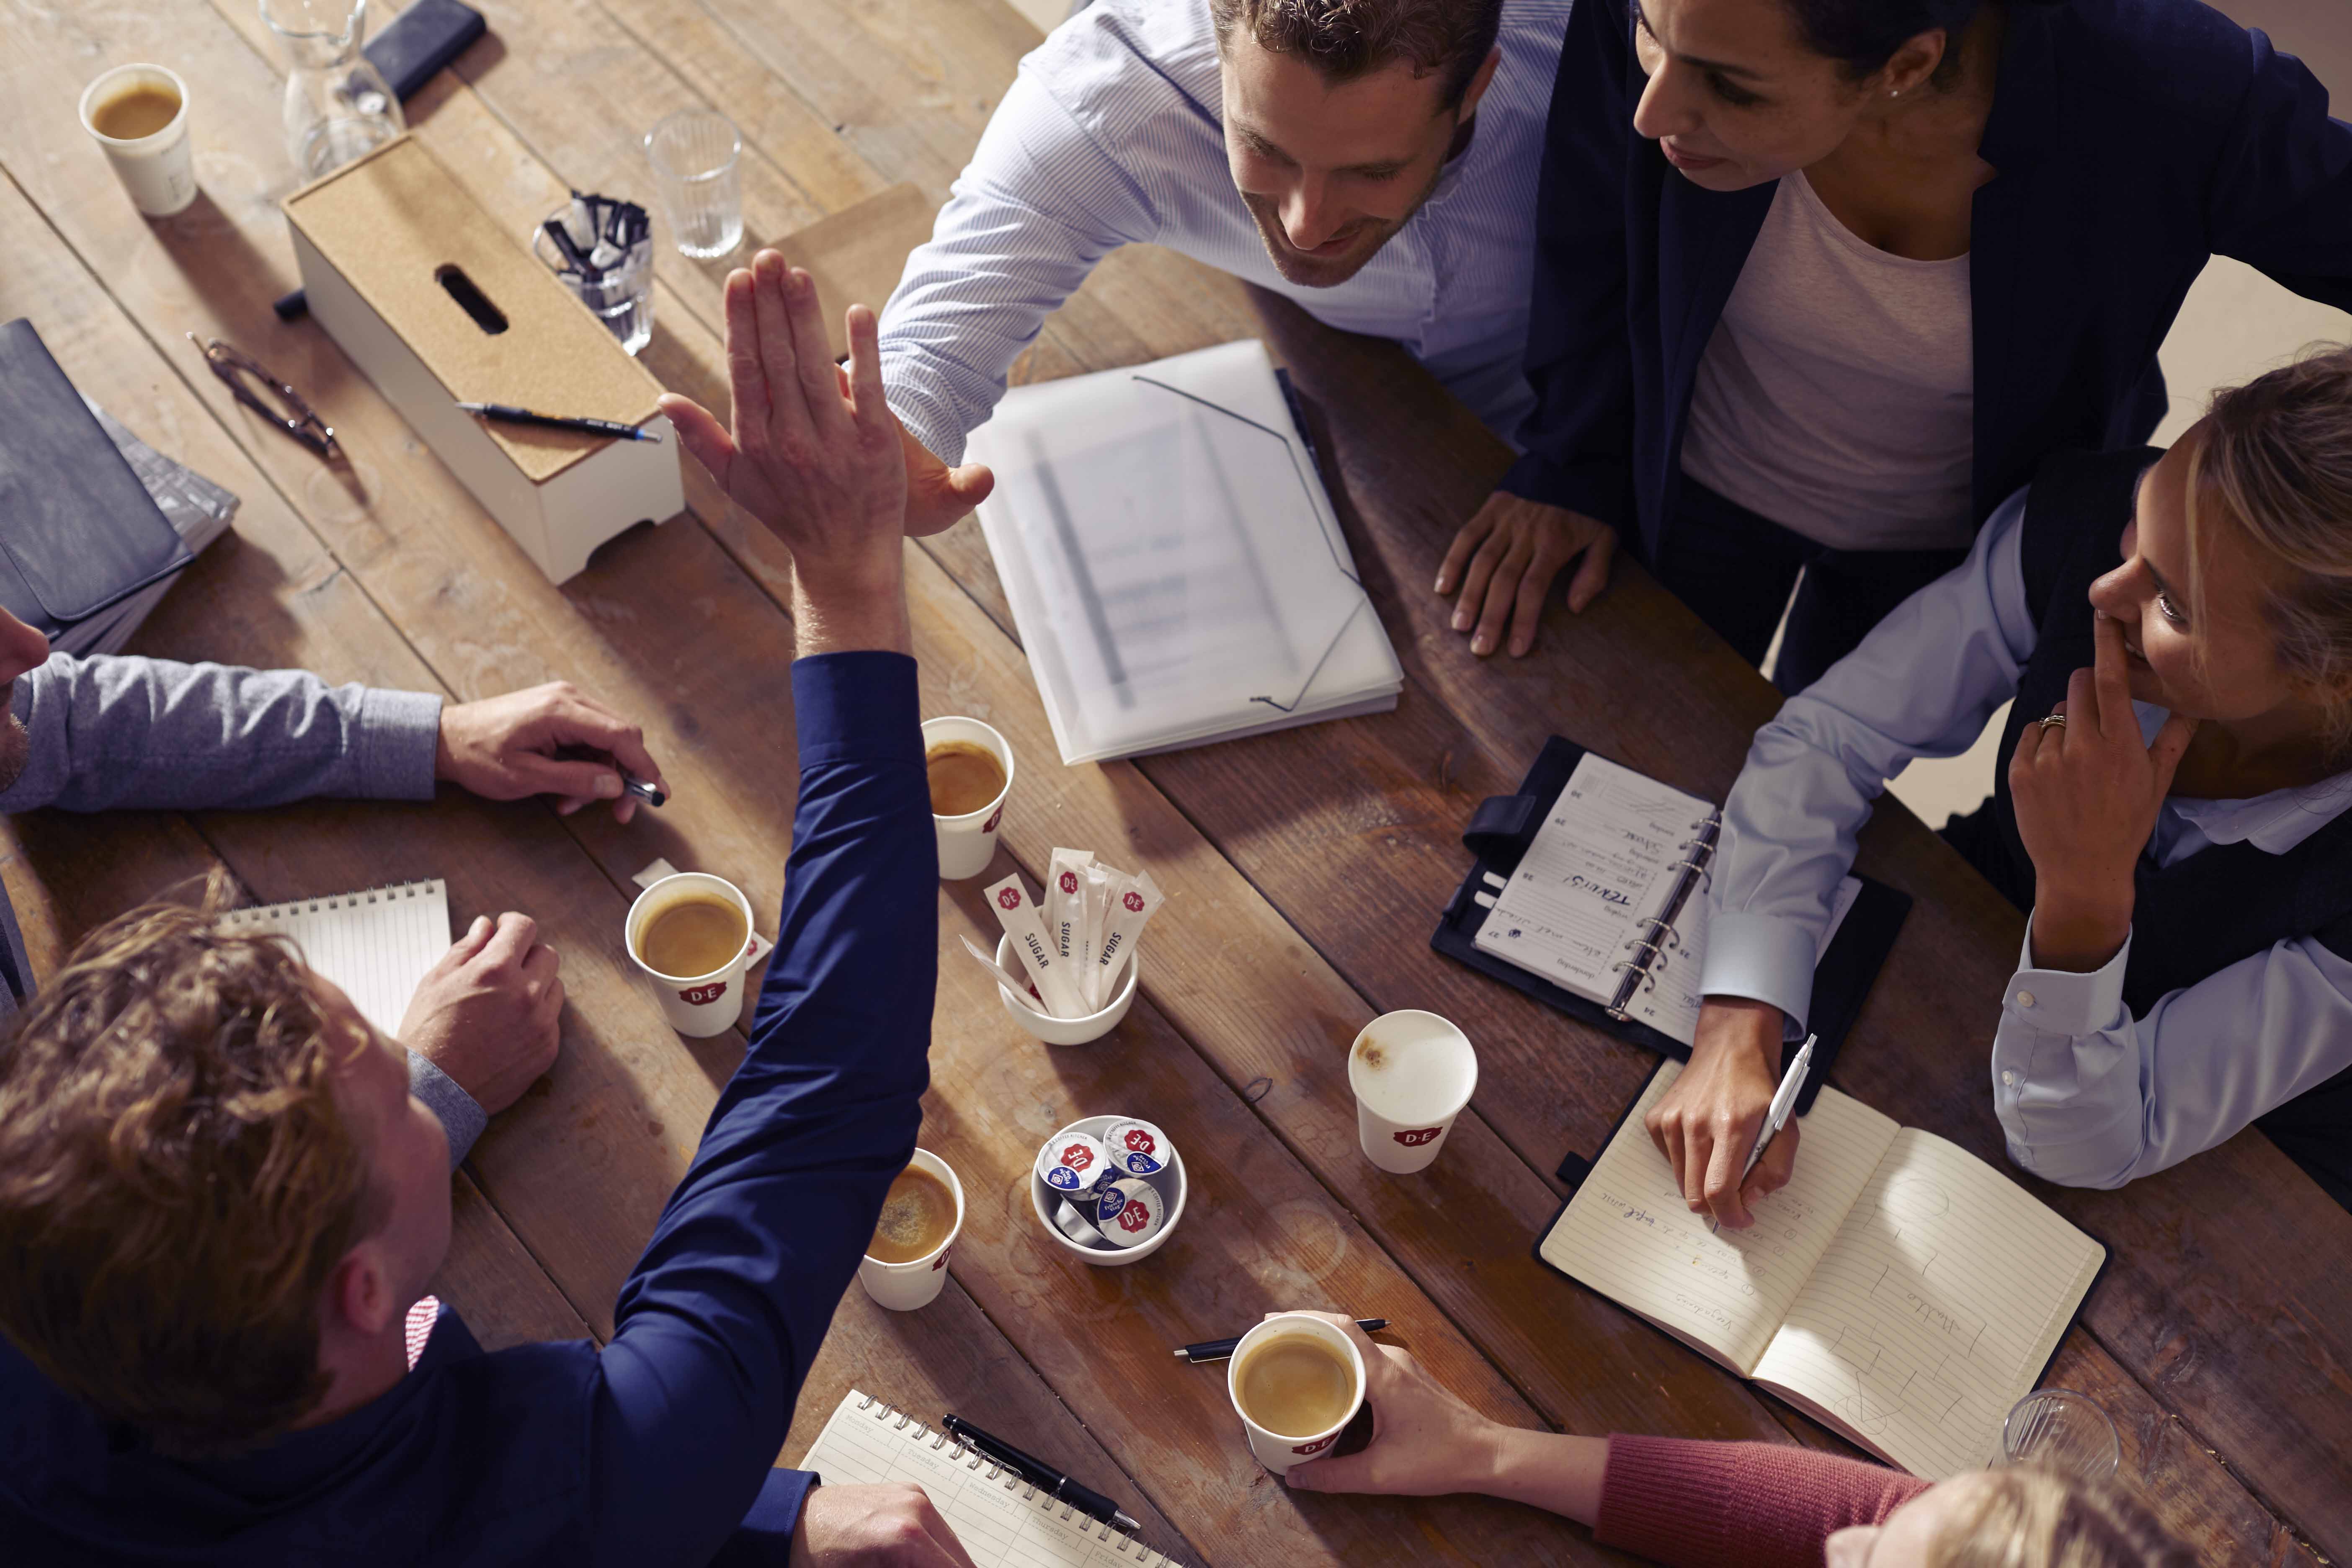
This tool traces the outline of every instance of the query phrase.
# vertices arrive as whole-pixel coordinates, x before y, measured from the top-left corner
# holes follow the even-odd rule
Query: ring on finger
[[[2067,716],[2062,712],[2053,712],[2036,721],[2038,727],[2045,731],[2053,728],[2063,728],[2066,725]]]

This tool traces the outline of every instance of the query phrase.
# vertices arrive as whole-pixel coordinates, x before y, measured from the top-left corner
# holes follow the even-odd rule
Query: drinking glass
[[[366,0],[259,0],[259,15],[286,47],[291,64],[284,96],[283,130],[289,154],[304,181],[316,178],[353,161],[404,132],[404,112],[383,76],[362,51]]]
[[[2012,1408],[2005,1421],[2002,1435],[2003,1455],[2010,1465],[2042,1464],[2084,1480],[2105,1480],[2115,1476],[2120,1461],[2119,1437],[2112,1421],[2099,1405],[2079,1392],[2056,1387],[2033,1391]]]
[[[691,110],[676,112],[660,121],[645,137],[645,148],[678,250],[689,258],[707,260],[735,250],[742,237],[740,132],[727,117],[713,110]]]

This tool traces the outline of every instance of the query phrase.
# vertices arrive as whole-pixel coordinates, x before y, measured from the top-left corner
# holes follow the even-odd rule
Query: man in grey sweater
[[[565,813],[603,798],[625,823],[636,803],[623,792],[623,773],[660,784],[637,727],[563,682],[446,707],[437,696],[327,683],[302,670],[265,671],[131,657],[51,656],[43,634],[0,609],[0,681],[10,698],[0,731],[0,814],[52,806],[68,810],[257,808],[313,796],[429,800],[442,779],[493,800],[553,794]],[[445,1123],[454,1170],[492,1114],[512,1103],[555,1059],[563,993],[556,956],[526,914],[478,918],[421,984],[398,1034],[407,1051],[411,1089]],[[0,1031],[33,994],[32,970],[15,911],[0,889]],[[557,754],[568,747],[604,754],[611,762],[574,761]]]

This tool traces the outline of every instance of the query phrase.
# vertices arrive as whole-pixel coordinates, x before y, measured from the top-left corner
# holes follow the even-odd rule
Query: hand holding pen
[[[556,796],[559,814],[569,815],[594,800],[611,801],[616,821],[629,822],[642,800],[658,806],[667,792],[658,765],[646,749],[639,726],[566,682],[556,682],[470,703],[447,705],[441,710],[435,777],[452,781],[486,798],[507,801],[541,794]]]
[[[1817,1037],[1809,1036],[1788,1067],[1744,1164],[1736,1189],[1743,1189],[1768,1146],[1785,1129],[1805,1081],[1811,1061]],[[1710,1230],[1719,1230],[1719,1222],[1710,1220]]]

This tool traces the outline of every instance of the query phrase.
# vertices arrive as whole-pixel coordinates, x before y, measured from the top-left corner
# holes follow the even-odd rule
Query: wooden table
[[[1374,1313],[1480,1409],[1520,1424],[1840,1445],[1668,1339],[1532,1262],[1529,1243],[1559,1202],[1559,1157],[1595,1150],[1652,1059],[1432,955],[1426,934],[1467,862],[1456,836],[1477,799],[1510,788],[1546,734],[1562,731],[1677,785],[1719,796],[1774,698],[1760,679],[1635,568],[1523,662],[1473,660],[1425,587],[1453,529],[1504,466],[1503,449],[1391,346],[1341,335],[1163,252],[1120,253],[1048,324],[1020,374],[1043,378],[1263,334],[1311,401],[1339,516],[1408,679],[1396,712],[1108,767],[1060,768],[985,548],[969,522],[908,554],[926,712],[975,712],[1004,731],[1026,762],[995,868],[1038,873],[1057,843],[1151,869],[1171,897],[1150,934],[1149,979],[1113,1049],[1051,1051],[1015,1031],[968,964],[943,965],[923,1140],[957,1167],[973,1201],[947,1293],[918,1314],[885,1314],[852,1290],[806,1387],[787,1458],[853,1384],[922,1412],[980,1411],[1138,1516],[1150,1542],[1194,1563],[1610,1561],[1581,1530],[1512,1504],[1293,1497],[1249,1460],[1214,1371],[1178,1366],[1167,1349],[1296,1305]],[[448,879],[456,918],[520,907],[549,927],[572,993],[559,1067],[486,1135],[457,1184],[457,1243],[439,1285],[489,1344],[610,1331],[612,1302],[743,1042],[680,1040],[628,973],[617,934],[635,872],[656,857],[730,876],[772,910],[788,840],[794,776],[782,553],[694,471],[690,515],[622,537],[561,589],[546,583],[313,325],[277,323],[268,302],[297,281],[277,202],[293,184],[278,137],[278,56],[247,0],[156,7],[16,6],[0,41],[0,222],[13,237],[0,315],[29,314],[74,381],[145,437],[244,496],[236,530],[191,570],[138,639],[144,652],[279,664],[467,699],[566,675],[638,717],[677,793],[633,826],[446,795],[428,806],[320,804],[268,814],[31,816],[7,824],[4,871],[43,974],[95,920],[219,868],[263,900],[422,875]],[[412,124],[487,205],[524,227],[570,187],[643,192],[635,135],[671,108],[716,103],[745,127],[746,228],[754,241],[862,225],[901,182],[939,202],[1035,30],[995,0],[493,0],[490,36],[408,105]],[[2115,1258],[2053,1372],[2117,1415],[2127,1475],[2210,1562],[2315,1563],[2352,1550],[2352,1221],[2255,1133],[2118,1194],[2035,1189],[2111,1246]],[[1892,803],[1866,834],[1863,866],[1918,900],[1837,1073],[1850,1092],[1999,1160],[1982,1065],[2021,917]],[[1074,1115],[1116,1108],[1150,1113],[1181,1142],[1199,1186],[1182,1233],[1137,1268],[1088,1270],[1039,1236],[1023,1186],[1030,1151]],[[1357,1152],[1342,1053],[1367,1018],[1411,1005],[1458,1019],[1480,1047],[1482,1091],[1430,1174],[1383,1177]],[[167,61],[194,84],[199,203],[175,220],[139,219],[74,121],[77,93],[107,63]],[[355,459],[348,486],[231,402],[180,337],[188,328],[243,345],[310,394]],[[723,405],[717,268],[662,255],[648,363],[668,385]],[[994,931],[971,884],[941,888],[942,946]]]

